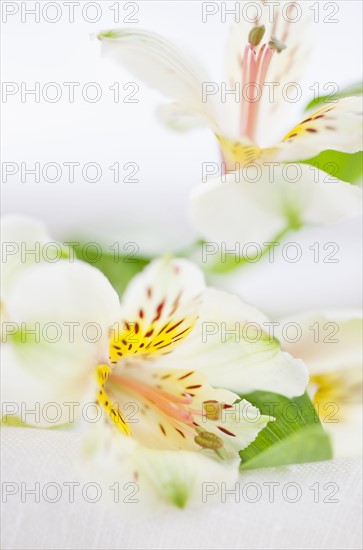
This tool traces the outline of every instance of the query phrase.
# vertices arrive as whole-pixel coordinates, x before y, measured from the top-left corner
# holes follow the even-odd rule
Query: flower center
[[[186,392],[183,396],[178,396],[156,387],[142,382],[134,378],[117,375],[112,375],[112,381],[121,386],[124,391],[127,391],[140,399],[141,398],[154,406],[168,416],[169,420],[174,420],[182,423],[193,428],[194,419],[191,411],[188,406],[192,404],[192,396]]]
[[[237,141],[232,141],[220,135],[216,135],[221,148],[227,172],[232,172],[239,171],[244,166],[254,161],[260,156],[261,150],[258,146],[252,145],[246,145]]]
[[[310,386],[316,389],[312,399],[322,420],[327,419],[329,416],[337,421],[344,420],[345,411],[344,407],[348,404],[352,405],[361,402],[362,384],[361,369],[354,367],[348,369],[316,375],[310,376]]]
[[[280,53],[287,47],[274,36],[259,48],[260,43],[265,33],[265,26],[254,26],[249,35],[248,42],[245,48],[242,60],[242,82],[240,104],[240,135],[243,142],[228,139],[220,135],[216,135],[221,147],[226,172],[233,172],[238,171],[244,166],[255,161],[262,153],[262,149],[255,144],[255,137],[261,100],[268,70],[275,52]]]
[[[222,404],[215,400],[200,401],[199,404],[194,402],[196,393],[203,388],[203,384],[196,383],[194,371],[186,372],[182,371],[168,372],[163,371],[152,378],[153,382],[141,380],[135,372],[132,376],[119,370],[112,372],[110,367],[100,364],[97,368],[97,377],[99,388],[97,399],[97,404],[105,410],[109,419],[126,435],[132,435],[130,427],[119,409],[119,405],[113,398],[121,392],[133,396],[144,410],[143,423],[155,417],[148,415],[153,411],[157,416],[158,427],[166,441],[170,434],[177,436],[177,448],[182,443],[194,442],[200,447],[214,451],[221,459],[225,458],[224,441],[216,434],[205,429],[202,425],[207,421],[213,421],[217,423],[221,417]],[[163,381],[171,382],[170,391],[162,386]],[[234,437],[232,433],[224,431],[223,427],[216,428]],[[135,436],[139,438],[138,431],[135,427]]]

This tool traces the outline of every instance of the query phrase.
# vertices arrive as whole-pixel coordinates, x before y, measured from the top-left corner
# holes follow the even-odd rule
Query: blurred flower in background
[[[283,333],[279,332],[279,338],[284,349],[288,350],[291,354],[304,360],[308,368],[310,376],[308,391],[317,409],[324,427],[331,436],[334,448],[334,456],[352,456],[362,454],[362,416],[363,412],[362,391],[362,378],[363,324],[360,312],[344,311],[331,312],[314,312],[297,315],[281,320],[280,326],[284,326],[290,322],[299,325],[301,332],[301,337],[294,343],[285,339]]]
[[[316,167],[296,165],[292,167],[281,163],[306,161],[327,150],[352,154],[362,150],[362,97],[329,98],[327,103],[310,112],[279,143],[269,142],[267,147],[262,147],[271,129],[284,128],[290,102],[283,93],[288,85],[298,86],[311,46],[310,29],[313,16],[307,5],[300,4],[303,16],[296,21],[283,12],[295,9],[291,2],[279,2],[271,23],[270,8],[265,2],[255,5],[256,16],[254,28],[243,20],[233,26],[227,50],[226,69],[226,81],[232,90],[240,90],[238,99],[232,92],[221,94],[218,85],[212,82],[201,68],[169,41],[152,32],[124,29],[101,32],[98,36],[102,43],[103,51],[130,70],[135,76],[173,100],[172,104],[159,110],[163,120],[173,127],[181,130],[200,124],[209,126],[219,141],[223,158],[222,171],[239,172],[220,178],[210,178],[196,188],[191,197],[191,220],[202,237],[217,242],[256,241],[262,244],[306,224],[327,224],[360,214],[361,202],[361,191],[344,181],[329,178],[325,172]],[[267,82],[275,84],[272,100],[270,87],[266,87]],[[252,88],[254,92],[253,97],[245,91]]]
[[[102,248],[102,260],[94,265],[105,271],[119,291],[123,291],[126,282],[138,269],[136,264],[119,259],[125,274],[123,284],[109,268],[114,262],[115,242],[124,256],[134,249],[142,267],[153,256],[169,251],[182,252],[200,237],[187,218],[188,196],[201,177],[203,163],[220,164],[219,143],[207,128],[199,127],[186,135],[171,131],[154,116],[154,105],[163,102],[159,91],[149,89],[138,79],[131,83],[133,89],[139,88],[136,104],[123,101],[130,90],[122,87],[134,80],[120,63],[117,70],[111,60],[100,56],[100,41],[88,39],[98,28],[111,29],[115,24],[111,10],[105,9],[98,25],[79,20],[70,26],[63,18],[55,25],[38,25],[29,14],[26,26],[20,22],[20,14],[10,17],[3,30],[9,54],[3,65],[4,80],[19,83],[19,93],[8,97],[3,111],[3,159],[16,168],[14,174],[8,177],[2,188],[3,212],[17,212],[38,217],[45,221],[58,240],[78,241],[82,245],[92,241]],[[328,227],[304,228],[291,235],[304,249],[303,258],[295,267],[277,258],[272,265],[265,259],[235,272],[234,281],[226,276],[217,283],[227,289],[235,291],[274,316],[282,316],[306,307],[356,306],[360,284],[352,233],[357,240],[360,233],[360,220],[353,219]],[[287,83],[285,76],[299,82],[305,64],[307,70],[302,84],[302,98],[295,103],[277,101],[275,118],[267,97],[262,97],[256,127],[256,143],[263,148],[279,143],[296,121],[310,116],[301,114],[310,98],[330,94],[339,87],[343,95],[354,95],[358,89],[344,89],[360,78],[361,48],[354,48],[354,64],[342,62],[351,58],[352,39],[359,40],[360,3],[347,1],[339,3],[338,24],[330,24],[329,16],[317,5],[308,13],[315,18],[310,37],[298,22],[289,26],[300,31],[286,36],[286,49],[272,55],[269,70],[275,79],[274,65],[282,67],[281,84]],[[228,44],[226,60],[227,75],[239,75],[237,44],[242,58],[252,24],[235,26],[229,39],[229,29],[235,17],[232,12],[224,22],[221,17],[222,6],[204,23],[199,3],[164,3],[162,18],[151,2],[143,2],[138,23],[128,25],[129,31],[139,32],[140,28],[150,29],[183,45],[182,54],[189,64],[196,65],[193,58],[200,56],[204,67],[207,84],[222,86],[225,76],[215,76],[215,68],[223,66],[224,44]],[[351,155],[327,150],[310,162],[323,170],[332,163],[339,169],[326,178],[350,182],[359,180],[361,171],[360,153]],[[279,227],[286,221],[284,203],[267,204],[270,198],[259,197],[256,184],[246,204],[255,206],[256,221],[265,215],[266,232],[270,223]],[[325,211],[310,208],[318,187],[312,185],[295,195],[296,205],[302,208],[303,222],[322,221],[338,219],[327,202]],[[305,252],[317,239],[326,242],[334,241],[339,247],[339,263],[334,266],[308,262]],[[235,217],[235,201],[228,200],[229,186],[226,182],[220,203],[230,210],[228,224],[234,217],[237,227],[246,219],[243,231],[247,233],[233,238],[239,242],[245,240],[254,219],[240,207]],[[58,82],[62,91],[61,100],[53,103],[43,100],[41,91],[49,80]],[[82,88],[94,80],[102,90],[102,99],[93,103],[82,99]],[[240,118],[223,111],[222,123],[238,138]],[[138,163],[137,183],[126,183],[124,165],[130,161]],[[58,164],[60,181],[46,181],[41,172],[54,162]],[[89,162],[97,165],[101,179],[87,182],[83,174]],[[31,90],[40,82],[40,103],[30,93],[21,101],[21,83]],[[285,71],[297,34],[301,37],[296,53],[298,62]],[[64,82],[80,82],[75,91],[75,101],[70,103]],[[336,293],[334,280],[343,278],[350,273],[350,283]],[[213,235],[206,202],[205,235]],[[294,282],[300,276],[304,279],[305,291],[297,293]],[[260,46],[269,42],[270,22],[263,20],[266,30]],[[75,162],[75,178],[70,181],[66,164]],[[277,20],[276,39],[283,40],[282,20]],[[334,200],[339,212],[350,208],[346,202]],[[235,107],[234,96],[227,93],[228,107],[232,112]],[[322,107],[328,98],[320,97],[321,102],[310,102],[310,108]],[[316,184],[324,178],[312,168],[311,174]],[[41,181],[36,181],[34,170],[38,162]],[[306,23],[305,2],[299,2]],[[119,180],[115,182],[115,166],[119,166]],[[24,49],[18,38],[20,34],[28,46]],[[115,99],[116,80],[119,86],[118,103]],[[273,93],[280,99],[280,87],[276,86]],[[220,95],[215,94],[207,97],[214,103]],[[225,81],[226,89],[233,89],[233,82]],[[284,300],[279,297],[279,288],[284,288]],[[260,221],[252,226],[255,232],[261,225]],[[294,177],[293,166],[287,175]],[[274,2],[273,13],[279,12]],[[340,39],[336,40],[337,27]]]

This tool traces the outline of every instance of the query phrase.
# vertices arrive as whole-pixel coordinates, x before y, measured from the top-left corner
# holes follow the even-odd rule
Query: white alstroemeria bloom
[[[89,424],[85,445],[87,460],[84,466],[111,483],[137,481],[143,504],[153,498],[182,507],[188,502],[201,501],[202,482],[230,481],[238,478],[239,451],[249,445],[272,418],[260,414],[258,410],[238,395],[258,390],[274,391],[290,397],[303,393],[308,381],[307,370],[302,361],[291,357],[264,330],[267,319],[255,309],[244,304],[238,297],[206,288],[201,271],[187,260],[156,260],[132,280],[125,293],[121,308],[112,288],[98,271],[88,266],[61,261],[57,264],[41,264],[27,268],[15,278],[4,296],[5,320],[24,324],[21,330],[3,344],[3,400],[10,402],[22,400],[28,405],[34,401],[64,403],[74,402],[82,404],[91,401],[99,404],[100,422]],[[22,334],[36,323],[61,322],[96,322],[105,330],[95,345],[76,340],[51,343],[44,340],[22,342]],[[29,423],[37,425],[31,416]]]
[[[286,100],[288,86],[298,84],[311,47],[311,11],[305,2],[291,2],[283,0],[273,7],[264,1],[251,3],[248,18],[255,21],[255,27],[243,20],[233,25],[227,50],[224,84],[228,90],[237,90],[237,98],[228,92],[222,101],[221,86],[209,77],[203,69],[169,41],[155,33],[133,29],[110,30],[98,34],[105,52],[132,72],[135,76],[173,100],[172,104],[158,110],[163,120],[179,130],[202,124],[208,126],[218,139],[226,170],[241,173],[211,178],[196,188],[191,197],[191,220],[205,238],[220,241],[235,242],[241,239],[259,241],[269,240],[288,228],[299,228],[303,223],[326,224],[359,213],[361,191],[340,180],[334,180],[318,168],[299,165],[289,170],[282,163],[303,161],[329,149],[350,153],[362,150],[361,97],[351,97],[327,104],[305,115],[304,119],[287,132],[286,120],[293,103]],[[251,162],[254,168],[246,169]]]
[[[107,411],[105,426],[92,431],[88,446],[101,476],[107,478],[110,484],[118,480],[137,481],[140,487],[140,499],[144,502],[148,497],[142,489],[149,486],[154,489],[153,494],[182,508],[188,502],[201,502],[202,481],[237,480],[239,459],[237,451],[249,445],[271,418],[259,414],[258,410],[244,400],[237,403],[239,396],[258,389],[277,392],[289,396],[303,393],[307,380],[307,373],[302,363],[281,352],[278,342],[272,341],[264,330],[267,319],[254,308],[246,305],[237,297],[224,292],[206,288],[201,271],[187,260],[155,260],[129,283],[121,305],[122,317],[114,329],[110,343],[110,365],[101,365],[98,370],[99,382],[98,403]],[[125,414],[131,415],[129,423]]]
[[[54,402],[57,412],[49,411],[49,415],[54,417],[54,425],[69,421],[69,408],[64,403],[80,400],[78,388],[84,387],[83,400],[93,397],[95,384],[87,374],[98,364],[108,360],[107,346],[108,338],[108,329],[119,313],[119,300],[117,294],[103,274],[92,266],[76,260],[71,261],[54,254],[55,245],[42,223],[31,218],[20,216],[5,216],[1,223],[2,242],[1,251],[1,263],[2,277],[1,300],[2,325],[1,329],[2,389],[3,414],[15,415],[25,422],[40,426],[52,426],[43,414],[26,415],[25,409],[42,410],[49,402]]]
[[[315,312],[298,315],[281,321],[280,326],[284,326],[288,322],[296,323],[300,326],[301,338],[295,343],[288,342],[284,339],[282,334],[278,334],[283,348],[296,357],[301,357],[305,362],[309,370],[310,380],[308,387],[308,391],[316,407],[324,427],[332,438],[335,456],[349,456],[362,454],[362,417],[363,413],[362,392],[362,320],[360,312],[345,311],[341,310],[336,312]]]

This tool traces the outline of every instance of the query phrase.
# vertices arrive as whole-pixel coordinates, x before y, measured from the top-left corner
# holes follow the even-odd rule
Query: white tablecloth
[[[197,510],[172,510],[159,516],[132,520],[114,514],[104,502],[103,496],[95,503],[85,502],[77,491],[84,487],[85,481],[77,473],[78,436],[74,433],[25,429],[4,428],[2,432],[2,480],[4,502],[4,487],[9,491],[19,489],[17,494],[7,496],[7,502],[2,503],[2,549],[197,549],[201,548],[214,549],[362,549],[361,536],[361,468],[359,459],[349,459],[246,472],[240,479],[240,502],[232,495],[226,502],[215,505],[204,504]],[[41,492],[47,483],[57,483],[61,488],[57,503],[46,502],[57,495],[50,484],[45,500],[40,492],[40,503],[31,495],[26,496],[21,487],[22,481],[27,489],[34,488],[39,481]],[[75,490],[75,502],[69,503],[68,488],[64,483],[74,481],[81,483]],[[269,502],[271,494],[271,482],[276,482],[274,502]],[[261,497],[257,502],[252,502],[260,490]],[[93,498],[92,490],[87,497]],[[247,483],[251,484],[245,493]]]

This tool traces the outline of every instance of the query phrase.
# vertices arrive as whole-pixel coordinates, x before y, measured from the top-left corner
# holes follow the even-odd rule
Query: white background
[[[135,25],[115,23],[111,7],[115,2],[97,2],[102,17],[95,24],[84,21],[81,10],[88,1],[75,8],[75,21],[71,23],[64,2],[57,2],[62,17],[57,23],[48,23],[41,14],[39,24],[30,13],[21,22],[21,8],[34,9],[34,2],[1,2],[17,5],[20,10],[3,25],[3,82],[25,83],[31,89],[37,81],[41,88],[50,81],[62,85],[63,97],[54,104],[41,99],[38,104],[31,95],[22,103],[19,92],[3,103],[3,134],[2,161],[25,163],[31,168],[36,163],[63,162],[98,162],[104,173],[99,183],[88,183],[78,176],[73,184],[66,181],[66,168],[62,180],[57,183],[41,182],[35,185],[32,175],[23,184],[18,173],[2,185],[3,213],[16,212],[38,216],[48,224],[54,239],[80,238],[84,241],[96,240],[106,247],[117,241],[121,244],[136,240],[141,251],[164,252],[182,247],[197,238],[188,222],[186,211],[189,192],[201,177],[201,163],[206,160],[218,160],[218,150],[215,139],[208,130],[200,129],[186,134],[178,135],[162,127],[155,116],[155,109],[164,99],[140,83],[139,104],[114,103],[110,86],[118,80],[121,86],[135,79],[125,71],[100,55],[100,42],[89,37],[103,29]],[[303,255],[301,262],[291,264],[283,260],[281,254],[273,264],[263,261],[235,273],[231,278],[216,282],[239,292],[246,300],[259,306],[269,314],[277,316],[319,307],[357,306],[360,302],[360,265],[359,258],[360,220],[353,220],[328,228],[308,228],[288,239],[301,243]],[[314,25],[314,53],[302,87],[306,92],[301,108],[312,98],[312,92],[307,88],[314,83],[336,82],[341,87],[357,82],[361,76],[361,27],[362,5],[360,1],[321,2],[320,22]],[[223,24],[219,14],[202,23],[201,1],[139,1],[138,27],[160,32],[196,57],[207,67],[211,78],[221,79],[225,43],[233,15]],[[114,183],[109,167],[115,163],[137,162],[140,166],[139,183]],[[314,263],[309,246],[318,241],[323,245],[331,240],[340,246],[337,264]],[[80,89],[92,80],[98,82],[102,90],[102,99],[94,104],[84,101]],[[73,103],[68,102],[68,91],[62,82],[79,82]],[[323,22],[332,10],[327,4],[338,4],[337,23]],[[125,2],[119,2],[121,18],[131,11],[123,9]],[[55,18],[54,8],[47,8],[46,17]],[[86,13],[89,18],[97,18],[92,6]],[[296,118],[286,122],[291,128]],[[40,2],[41,8],[48,2]]]

